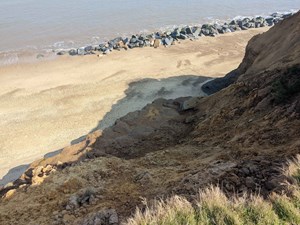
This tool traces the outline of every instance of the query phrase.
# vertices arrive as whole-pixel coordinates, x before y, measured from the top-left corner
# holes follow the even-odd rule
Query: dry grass
[[[149,208],[146,202],[146,208],[144,212],[138,209],[137,210],[134,218],[130,218],[127,223],[129,225],[156,225],[160,224],[169,225],[174,225],[187,224],[192,225],[196,224],[195,212],[190,202],[189,202],[184,198],[177,196],[175,196],[165,201],[160,200],[155,203],[153,208]]]
[[[272,194],[267,201],[259,196],[241,197],[233,199],[228,199],[219,187],[210,187],[200,191],[199,196],[197,200],[197,204],[194,206],[184,198],[179,196],[175,196],[165,201],[159,200],[151,207],[146,205],[146,209],[142,211],[137,209],[136,214],[125,223],[127,225],[241,225],[263,225],[300,224],[300,193],[299,189],[300,183],[300,156],[297,156],[294,160],[290,162],[284,173],[291,179],[295,180],[294,184],[290,184],[290,192],[288,196],[284,194],[280,195]]]

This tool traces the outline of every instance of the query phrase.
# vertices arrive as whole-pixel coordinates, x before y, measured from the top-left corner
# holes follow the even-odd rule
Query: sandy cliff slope
[[[190,198],[197,194],[199,189],[210,184],[218,184],[228,194],[241,194],[246,191],[253,192],[266,196],[273,191],[281,191],[285,188],[281,184],[285,179],[280,170],[288,158],[300,153],[300,31],[300,12],[281,22],[264,34],[255,37],[249,42],[244,60],[238,68],[235,82],[228,87],[210,96],[201,98],[180,98],[173,100],[158,99],[141,110],[126,115],[101,133],[94,132],[84,141],[63,151],[61,155],[45,160],[38,161],[16,182],[0,192],[4,195],[0,203],[0,224],[13,224],[17,221],[21,224],[97,224],[96,221],[103,220],[102,224],[117,224],[133,213],[136,206],[141,206],[141,196],[150,199],[178,194]]]
[[[111,125],[118,118],[125,115],[129,112],[140,109],[158,97],[175,98],[185,95],[197,95],[199,91],[196,87],[190,86],[185,89],[176,87],[192,75],[197,79],[199,75],[210,77],[223,76],[231,69],[237,68],[244,54],[246,45],[250,38],[269,29],[268,27],[220,35],[214,38],[204,37],[194,41],[186,40],[169,48],[161,47],[156,49],[152,48],[138,48],[113,52],[107,56],[98,57],[96,55],[68,57],[62,56],[52,61],[41,59],[37,63],[27,64],[18,64],[0,68],[0,161],[0,187],[2,183],[1,178],[10,170],[10,174],[4,181],[9,179],[13,172],[23,168],[18,166],[30,163],[50,152],[57,150],[74,143],[72,141],[90,132],[93,128],[97,127],[101,129]],[[111,113],[112,107],[120,101],[125,102],[126,99],[130,100],[127,105],[119,104],[118,112]],[[130,99],[125,92],[131,92],[138,95]],[[158,91],[164,87],[167,91]]]

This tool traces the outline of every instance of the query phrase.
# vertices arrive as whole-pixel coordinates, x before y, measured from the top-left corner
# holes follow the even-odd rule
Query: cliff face
[[[299,55],[299,47],[300,17],[298,12],[293,18],[287,19],[281,22],[281,24],[272,28],[267,32],[263,34],[257,36],[251,39],[247,47],[245,57],[238,69],[239,74],[243,74],[250,75],[263,72],[266,70],[271,70],[285,68],[289,67],[300,62]]]
[[[1,191],[6,194],[0,203],[0,224],[12,224],[17,222],[21,224],[95,224],[96,220],[113,221],[107,224],[118,224],[117,215],[121,221],[131,214],[137,205],[141,204],[140,196],[150,199],[178,194],[191,198],[196,195],[199,189],[212,183],[217,184],[229,195],[233,193],[241,194],[246,191],[261,193],[264,197],[273,191],[281,191],[283,187],[279,184],[285,180],[280,169],[285,163],[287,158],[293,157],[300,152],[300,12],[281,22],[264,34],[255,37],[249,42],[244,60],[236,71],[230,75],[235,82],[228,87],[210,96],[202,98],[182,98],[174,100],[159,99],[139,111],[131,113],[117,121],[115,125],[104,130],[102,134],[93,134],[85,141],[63,151],[61,155],[37,162],[13,185]]]
[[[291,19],[287,19],[283,21],[279,25],[272,28],[267,32],[253,37],[249,42],[246,48],[246,53],[242,62],[238,68],[228,74],[223,78],[216,79],[204,85],[202,89],[209,94],[214,93],[228,86],[237,80],[241,75],[250,76],[254,78],[255,74],[264,72],[266,70],[270,71],[271,70],[285,68],[299,63],[299,34],[300,30],[299,23],[300,22],[299,13]]]

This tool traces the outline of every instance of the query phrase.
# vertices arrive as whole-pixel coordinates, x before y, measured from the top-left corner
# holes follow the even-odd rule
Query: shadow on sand
[[[201,90],[201,86],[212,78],[208,77],[191,75],[182,75],[161,79],[143,79],[129,84],[128,88],[125,92],[125,97],[121,99],[115,104],[113,105],[111,109],[98,123],[99,124],[88,133],[91,133],[97,130],[102,130],[113,125],[117,119],[122,117],[131,112],[141,109],[148,104],[153,102],[156,98],[175,99],[180,97],[197,96],[205,96],[206,94]],[[11,169],[0,181],[0,186],[4,185],[17,179],[27,169],[29,165],[22,165]],[[61,149],[45,154],[43,158],[48,158],[58,154],[63,150]],[[71,141],[71,145],[77,144],[85,139],[87,135],[84,135]]]

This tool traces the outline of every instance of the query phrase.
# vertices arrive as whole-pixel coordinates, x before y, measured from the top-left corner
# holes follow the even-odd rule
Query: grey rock
[[[209,36],[210,35],[210,31],[207,29],[203,29],[202,27],[201,32],[201,33],[205,35],[205,36]]]
[[[180,32],[178,28],[176,28],[171,34],[172,37],[175,38],[179,38],[181,33]]]
[[[191,27],[187,27],[185,28],[186,34],[193,34]]]
[[[138,39],[134,36],[130,39],[129,43],[132,44],[139,42],[138,41]]]
[[[277,12],[270,15],[273,17],[279,17],[279,18],[283,16],[283,14]]]
[[[131,43],[130,44],[129,42],[128,47],[131,49],[136,47],[135,44]]]
[[[143,34],[139,36],[138,39],[144,41],[144,40],[148,40],[149,39],[146,34]]]
[[[199,27],[194,27],[193,30],[193,34],[195,37],[199,36],[201,32],[201,28]]]
[[[118,225],[119,223],[119,219],[117,213],[115,209],[107,209],[96,213],[88,215],[80,224],[83,225]]]
[[[118,43],[121,41],[122,41],[124,40],[120,37],[117,37],[117,38],[110,40],[108,43],[110,49],[118,49],[119,47]]]
[[[173,38],[171,37],[168,38],[168,37],[163,40],[164,45],[169,46],[172,44],[173,40]]]
[[[228,28],[227,27],[224,31],[224,33],[228,33],[233,32]]]
[[[125,38],[122,40],[125,45],[128,44],[129,44],[129,38]]]
[[[231,25],[238,25],[238,24],[237,20],[233,20],[228,24]]]
[[[157,39],[161,39],[162,37],[161,33],[157,32],[154,34],[154,38]]]
[[[244,23],[248,23],[252,20],[251,19],[246,17],[247,18],[245,18],[241,21]]]
[[[202,98],[197,97],[193,97],[188,99],[184,101],[183,101],[180,107],[181,110],[184,111],[196,108],[198,106],[199,102],[199,100]]]
[[[59,55],[65,55],[66,53],[66,51],[62,50],[64,51],[60,51],[56,54]]]
[[[255,24],[256,23],[253,22],[249,23],[249,28],[255,28]]]
[[[265,20],[266,19],[260,16],[258,17],[256,17],[253,22],[258,22],[263,23]]]
[[[201,32],[206,36],[213,36],[218,35],[218,30],[212,25],[208,24],[204,24],[201,28]]]
[[[179,39],[183,39],[184,40],[188,38],[187,35],[180,33]]]
[[[86,54],[85,49],[85,47],[82,47],[77,49],[77,54],[80,55],[85,55]]]
[[[101,50],[99,45],[93,45],[92,47],[94,51],[100,51]]]
[[[237,30],[238,26],[230,25],[228,29],[232,32],[238,31]]]
[[[265,20],[268,25],[269,26],[273,26],[274,24],[274,17],[269,16],[271,17],[266,17]]]
[[[255,28],[259,28],[262,27],[262,23],[260,22],[255,22]]]
[[[138,42],[139,46],[140,47],[144,47],[145,45],[145,41],[143,40],[141,40]]]
[[[144,46],[150,46],[151,44],[149,40],[145,40],[144,42]]]
[[[283,19],[291,17],[293,14],[294,13],[288,12],[286,14],[285,12],[282,16],[282,18],[285,18]]]
[[[282,18],[274,18],[273,22],[275,23],[273,24],[276,24],[284,19]]]
[[[111,50],[107,48],[104,52],[103,50],[103,54],[107,54],[106,55],[110,53]]]
[[[85,52],[89,52],[93,50],[93,46],[86,46],[85,48],[84,46],[84,50]]]
[[[180,33],[186,35],[187,34],[186,29],[186,27],[182,27],[184,28],[181,28]]]
[[[74,210],[78,208],[79,208],[78,197],[76,195],[72,195],[69,199],[68,203],[66,207],[67,210]]]
[[[99,47],[100,51],[104,52],[105,51],[108,49],[108,45],[106,44],[100,44]]]
[[[238,26],[242,28],[243,27],[245,27],[250,28],[248,27],[251,20],[249,19],[251,18],[245,18],[241,20],[238,20]]]
[[[212,25],[214,26],[214,28],[219,32],[217,33],[223,34],[224,33],[223,28],[224,26],[217,24]]]

